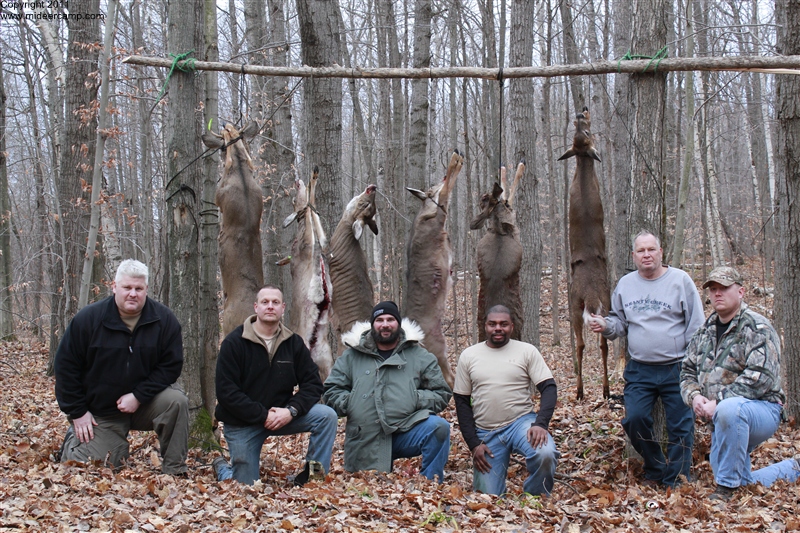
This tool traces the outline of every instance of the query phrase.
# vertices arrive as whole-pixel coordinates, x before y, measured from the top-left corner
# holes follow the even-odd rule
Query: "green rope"
[[[621,62],[625,60],[637,60],[648,59],[650,60],[642,72],[645,73],[649,70],[654,61],[656,62],[652,72],[656,72],[661,61],[667,57],[668,53],[667,46],[665,46],[657,52],[654,56],[650,56],[633,54],[630,51],[618,60],[618,72],[621,72]]]
[[[182,54],[168,54],[174,59],[165,79],[163,87],[156,100],[156,102],[160,101],[167,87],[172,74],[176,69],[182,72],[192,72],[196,71],[195,64],[198,59],[188,57],[195,51],[194,49]]]

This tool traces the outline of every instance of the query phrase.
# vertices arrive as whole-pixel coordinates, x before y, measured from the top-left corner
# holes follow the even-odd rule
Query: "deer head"
[[[495,182],[491,193],[484,193],[481,198],[480,206],[481,212],[470,222],[470,229],[475,230],[481,228],[486,220],[490,220],[490,231],[503,235],[516,232],[516,218],[513,209],[514,200],[519,183],[525,169],[525,160],[523,159],[518,163],[513,184],[509,188],[506,177],[506,168],[501,166],[501,176],[500,183]]]
[[[377,211],[375,200],[377,186],[373,184],[369,184],[363,193],[353,198],[346,207],[342,218],[353,217],[352,230],[355,239],[359,240],[362,234],[364,225],[367,225],[374,234],[378,235],[378,228],[374,218]]]
[[[588,108],[584,107],[582,113],[577,114],[574,123],[576,130],[573,140],[573,146],[558,159],[559,161],[567,159],[574,156],[585,157],[589,157],[597,161],[601,161],[598,153],[594,146],[593,138],[590,132],[591,123]]]
[[[425,191],[407,187],[407,190],[424,203],[417,215],[417,220],[425,220],[436,216],[440,210],[446,215],[449,202],[449,196],[454,187],[456,179],[463,165],[463,158],[458,150],[455,149],[448,166],[446,174],[441,183],[437,184]]]

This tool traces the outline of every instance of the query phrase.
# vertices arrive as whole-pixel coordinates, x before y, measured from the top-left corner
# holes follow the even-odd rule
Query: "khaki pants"
[[[73,426],[67,433],[62,450],[61,462],[70,460],[84,462],[95,460],[105,461],[118,468],[129,455],[129,444],[127,439],[129,430],[152,430],[156,432],[159,440],[163,473],[174,474],[187,472],[186,459],[188,451],[188,399],[175,383],[157,395],[149,402],[140,406],[135,413],[101,417],[95,416],[94,438],[87,443],[81,443],[75,434]]]

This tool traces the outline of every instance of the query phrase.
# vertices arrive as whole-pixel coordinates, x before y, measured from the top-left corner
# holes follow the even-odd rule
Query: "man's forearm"
[[[473,450],[482,443],[477,434],[473,410],[471,404],[471,397],[458,394],[453,395],[455,402],[457,418],[459,422],[460,430],[465,441],[470,450]]]

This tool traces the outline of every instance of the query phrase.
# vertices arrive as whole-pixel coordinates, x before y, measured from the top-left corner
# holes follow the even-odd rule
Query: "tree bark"
[[[312,168],[319,167],[320,180],[317,186],[316,205],[326,234],[330,235],[343,210],[341,168],[342,122],[342,83],[340,79],[312,79],[305,80],[303,87],[306,112],[304,118],[306,149],[305,170],[301,175],[310,176]],[[301,55],[303,64],[313,67],[329,67],[340,63],[342,55],[339,24],[334,1],[296,0],[301,40]]]
[[[63,247],[61,291],[63,302],[62,313],[56,326],[57,334],[51,333],[51,358],[55,353],[58,342],[67,322],[76,313],[80,286],[80,276],[88,231],[89,216],[85,207],[90,200],[84,186],[90,181],[95,149],[94,137],[95,129],[88,125],[96,119],[90,111],[97,94],[97,86],[92,75],[97,69],[99,51],[95,45],[100,41],[100,28],[99,19],[84,18],[79,20],[67,19],[69,34],[67,53],[65,92],[65,115],[60,168],[61,172],[57,178],[57,191],[61,215],[58,222],[62,227],[58,232],[67,241],[60,243]],[[100,13],[100,0],[87,0],[81,8],[87,13]]]
[[[214,152],[212,156],[203,159],[202,174],[202,205],[199,213],[200,227],[200,246],[199,321],[202,337],[199,343],[201,351],[198,355],[200,370],[199,380],[202,403],[210,419],[213,415],[216,403],[215,374],[219,343],[219,326],[220,316],[218,298],[220,288],[217,280],[218,260],[219,213],[215,207],[216,186],[219,174],[220,152]],[[215,0],[205,0],[204,21],[205,49],[204,58],[215,62],[219,57],[216,5]],[[218,102],[219,96],[219,82],[217,73],[206,72],[203,77],[205,81],[204,124],[208,124],[210,118],[215,127],[219,126]],[[210,431],[210,426],[202,429]]]
[[[685,227],[694,156],[695,134],[695,125],[694,116],[695,112],[694,91],[694,73],[690,72],[685,76],[685,105],[686,125],[684,143],[685,148],[676,209],[676,218],[672,251],[671,256],[673,266],[680,268],[683,261],[685,241]],[[694,23],[692,11],[694,0],[686,0],[686,52],[689,56],[694,54]]]
[[[540,334],[539,327],[542,254],[542,240],[539,207],[538,179],[534,163],[526,167],[530,169],[520,182],[515,209],[520,230],[520,240],[527,244],[523,249],[522,267],[520,271],[520,288],[525,316],[530,317],[526,322],[525,332],[520,332],[520,339],[538,346]],[[513,153],[515,162],[524,157],[534,162],[537,136],[534,112],[534,89],[532,80],[521,79],[509,81],[509,108],[508,113],[513,134]],[[510,46],[509,64],[513,66],[532,64],[533,41],[534,13],[534,0],[513,0],[511,13]]]
[[[200,154],[198,143],[203,131],[202,117],[197,115],[198,104],[204,101],[204,81],[192,72],[183,72],[176,68],[169,80],[166,131],[168,164],[167,168],[166,201],[167,234],[168,244],[167,256],[169,289],[169,304],[182,326],[184,365],[180,380],[189,398],[190,413],[193,419],[204,405],[201,378],[203,370],[204,335],[201,329],[201,308],[206,304],[200,301],[200,266],[201,260],[199,213],[203,210],[202,199],[203,169],[201,163],[192,161]],[[170,2],[168,10],[168,48],[178,55],[193,50],[205,51],[203,34],[204,28],[204,0]]]
[[[778,116],[782,133],[781,158],[784,168],[784,178],[779,187],[779,240],[776,278],[782,280],[777,286],[779,304],[774,316],[779,317],[778,325],[783,333],[784,343],[782,354],[782,363],[787,401],[785,408],[790,416],[800,417],[800,359],[797,355],[800,351],[800,278],[796,275],[800,268],[800,173],[800,102],[797,97],[800,92],[800,79],[796,76],[780,76],[778,80]],[[779,31],[778,48],[780,53],[800,53],[800,0],[782,0],[777,3],[778,16],[784,31]]]
[[[11,232],[11,211],[8,182],[6,147],[6,96],[2,57],[0,57],[0,339],[6,340],[14,336],[13,308],[10,290],[12,283],[12,261],[10,236]]]
[[[100,222],[100,209],[99,200],[103,182],[102,176],[105,147],[105,142],[108,136],[108,115],[110,72],[110,56],[115,34],[115,24],[117,5],[116,0],[108,0],[108,12],[106,16],[103,47],[99,58],[101,75],[100,94],[98,109],[98,122],[96,130],[96,140],[91,189],[90,214],[89,232],[84,256],[78,304],[79,309],[87,305],[88,301],[98,237]]]

